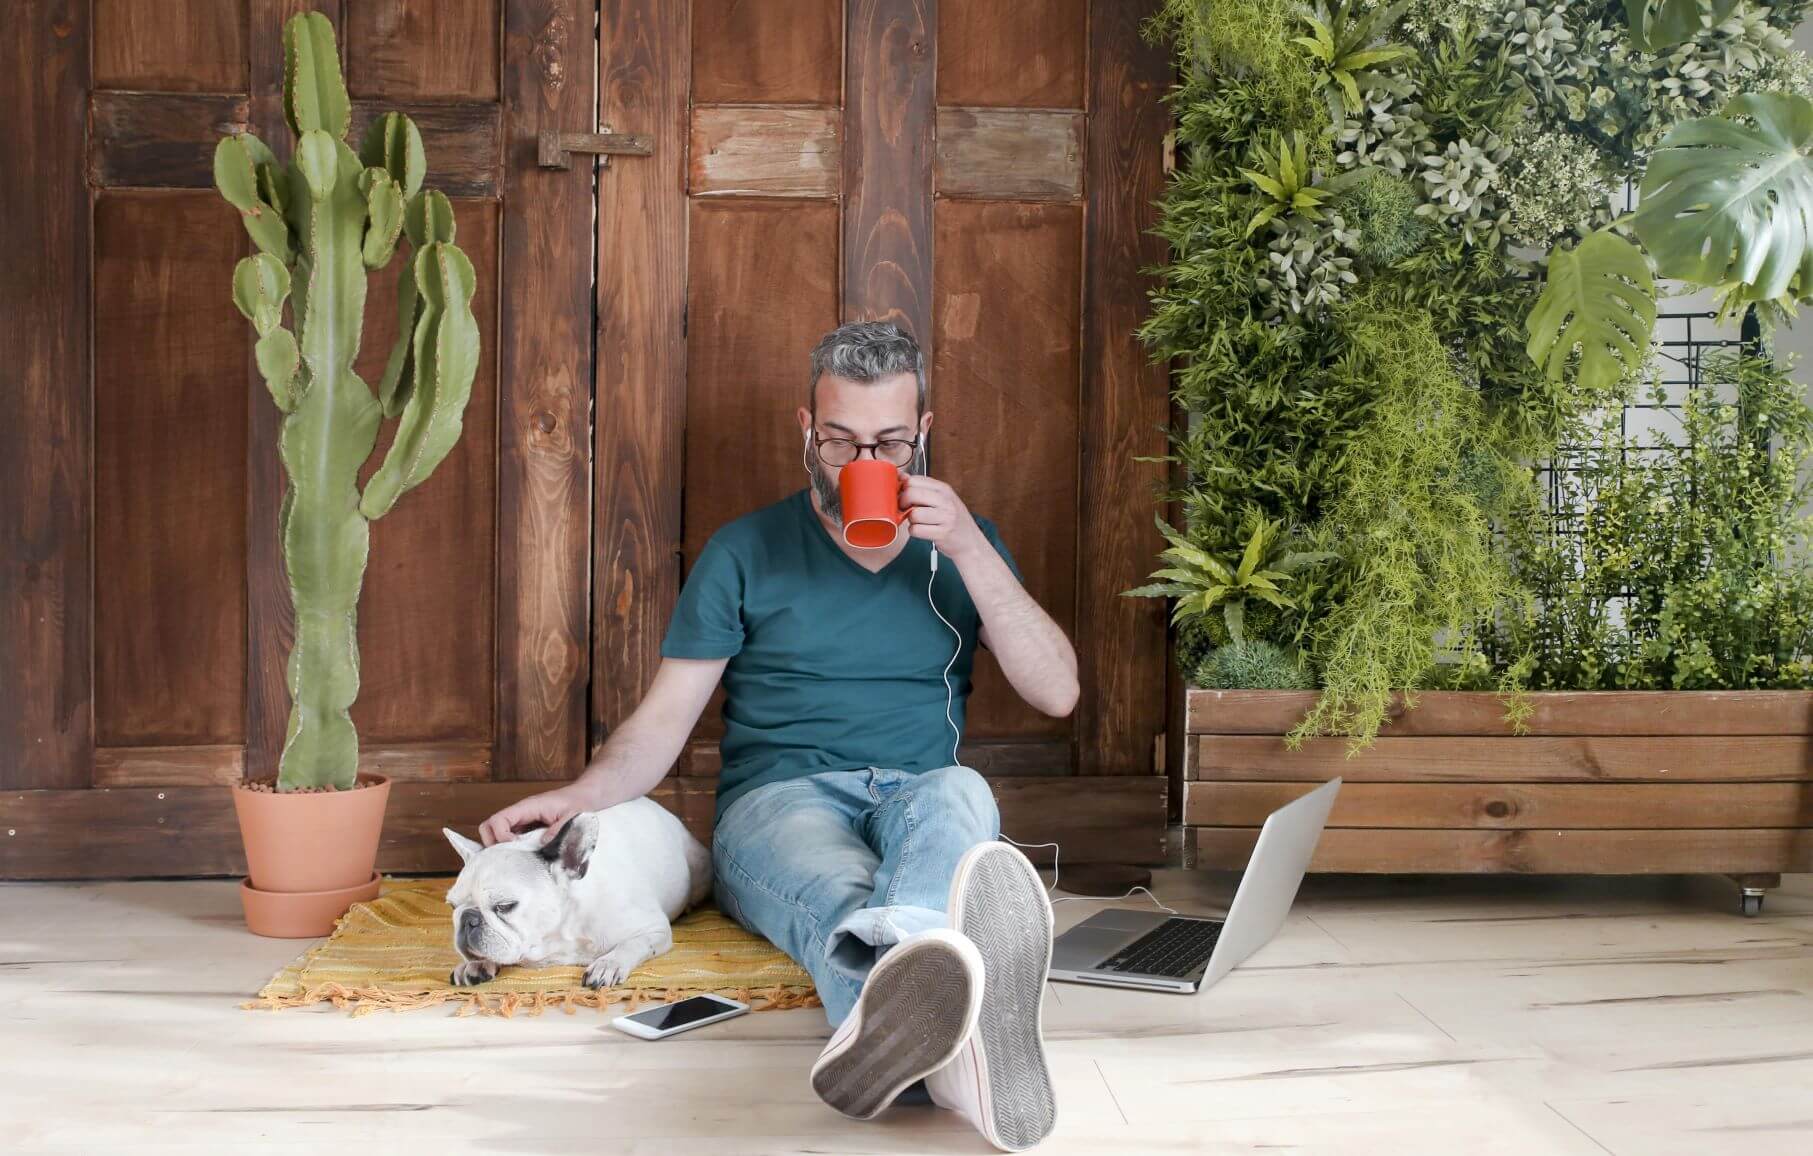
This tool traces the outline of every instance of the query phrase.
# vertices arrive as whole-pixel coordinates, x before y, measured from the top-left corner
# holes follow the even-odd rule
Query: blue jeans
[[[877,768],[822,773],[765,785],[736,800],[718,821],[713,838],[715,897],[720,909],[744,927],[769,939],[812,974],[830,1024],[835,1028],[853,1008],[868,971],[883,952],[912,933],[948,925],[945,910],[956,863],[972,845],[998,838],[999,818],[992,792],[981,775],[966,766],[954,765],[919,773]]]

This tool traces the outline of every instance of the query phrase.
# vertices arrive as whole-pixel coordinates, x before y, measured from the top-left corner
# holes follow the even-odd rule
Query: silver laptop
[[[1285,919],[1307,869],[1342,780],[1336,778],[1268,815],[1225,919],[1165,915],[1155,910],[1113,908],[1101,910],[1055,938],[1050,977],[1055,980],[1194,994],[1219,979],[1271,939]]]

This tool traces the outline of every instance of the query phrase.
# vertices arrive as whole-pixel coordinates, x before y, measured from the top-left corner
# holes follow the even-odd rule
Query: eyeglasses
[[[813,437],[819,459],[827,466],[841,468],[856,460],[862,450],[869,450],[876,459],[898,466],[905,466],[912,462],[917,451],[919,440],[884,439],[870,443],[863,443],[844,438],[820,438],[814,430]]]

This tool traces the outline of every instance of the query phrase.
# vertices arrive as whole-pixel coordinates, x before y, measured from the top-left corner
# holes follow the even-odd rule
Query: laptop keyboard
[[[1223,922],[1181,918],[1171,918],[1126,946],[1098,966],[1098,970],[1154,975],[1175,978],[1186,978],[1206,963],[1224,926]]]

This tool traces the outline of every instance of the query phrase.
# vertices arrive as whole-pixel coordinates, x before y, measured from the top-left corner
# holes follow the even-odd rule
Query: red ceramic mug
[[[899,504],[900,480],[898,468],[888,462],[870,459],[858,459],[843,467],[839,479],[840,496],[843,515],[843,541],[853,547],[871,549],[886,548],[894,543],[907,516]]]

